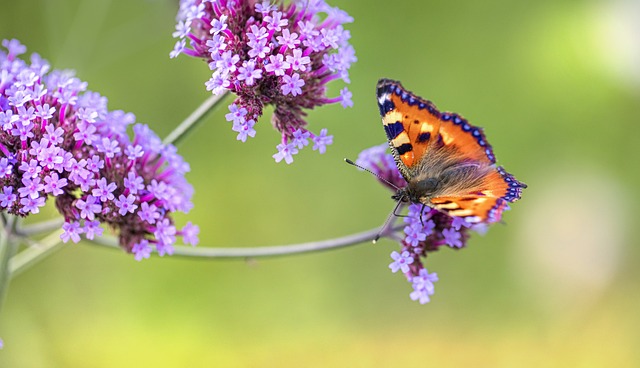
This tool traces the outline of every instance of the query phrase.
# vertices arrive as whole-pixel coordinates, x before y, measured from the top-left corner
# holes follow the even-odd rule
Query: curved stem
[[[197,258],[246,258],[269,257],[293,255],[302,253],[317,252],[346,247],[369,241],[373,241],[381,232],[384,236],[391,230],[375,228],[370,230],[337,238],[298,244],[257,247],[237,247],[231,248],[205,247],[175,246],[173,256],[179,256]],[[111,237],[95,238],[92,243],[103,246],[115,248],[120,248],[116,239]]]
[[[204,119],[209,112],[229,93],[225,92],[219,95],[213,95],[206,100],[190,115],[171,132],[163,141],[164,144],[176,144],[190,131],[200,122]]]
[[[25,241],[30,242],[30,247],[15,255],[10,261],[8,266],[11,279],[26,270],[65,245],[60,238],[61,230],[59,230],[54,232],[45,238],[37,242],[25,237]]]
[[[0,308],[1,308],[9,286],[10,274],[9,263],[11,258],[17,250],[18,244],[12,236],[16,222],[16,218],[14,216],[2,214],[2,222],[0,232]]]
[[[17,227],[16,234],[23,236],[29,236],[49,232],[61,228],[64,222],[64,218],[61,217],[49,220],[28,225],[22,226]]]

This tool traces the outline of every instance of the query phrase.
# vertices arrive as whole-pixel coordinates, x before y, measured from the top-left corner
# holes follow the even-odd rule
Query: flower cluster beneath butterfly
[[[397,192],[391,197],[401,203],[409,204],[409,212],[405,219],[404,235],[401,239],[402,250],[391,254],[393,261],[390,266],[393,272],[402,271],[413,285],[412,299],[426,304],[433,293],[437,274],[427,272],[422,260],[427,254],[445,245],[457,249],[464,247],[470,230],[483,231],[489,224],[500,221],[503,211],[509,209],[508,203],[518,200],[525,185],[497,165],[494,153],[481,128],[473,126],[458,114],[439,111],[433,103],[413,94],[396,81],[381,79],[377,86],[377,98],[384,128],[388,138],[391,155],[386,153],[386,145],[373,147],[362,152],[355,163],[378,176],[385,185]]]

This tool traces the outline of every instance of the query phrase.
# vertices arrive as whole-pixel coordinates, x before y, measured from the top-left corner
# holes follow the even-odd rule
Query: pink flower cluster
[[[323,153],[332,140],[324,128],[318,135],[306,130],[305,110],[330,103],[341,103],[343,107],[352,107],[351,94],[347,88],[342,89],[338,97],[326,97],[326,84],[337,78],[349,83],[348,71],[351,64],[356,60],[354,48],[349,44],[350,33],[342,25],[354,20],[342,10],[327,5],[323,0],[277,1],[273,4],[268,0],[257,3],[249,0],[181,0],[175,37],[179,38],[170,56],[175,57],[182,53],[207,60],[213,76],[206,83],[206,88],[216,95],[228,91],[238,95],[226,119],[233,123],[232,129],[238,133],[237,139],[243,141],[256,135],[254,127],[265,106],[272,105],[274,109],[272,124],[283,135],[273,159],[292,163],[294,154],[313,141],[313,149]]]
[[[86,90],[88,84],[74,77],[71,71],[50,70],[50,65],[36,54],[31,55],[30,64],[18,58],[27,49],[16,40],[6,40],[1,43],[8,51],[0,50],[0,209],[14,215],[25,216],[38,213],[50,196],[55,198],[57,208],[64,217],[62,240],[78,242],[82,233],[88,240],[103,234],[102,223],[117,231],[121,246],[139,259],[148,257],[153,245],[160,255],[171,254],[177,236],[182,236],[185,243],[197,244],[198,227],[189,223],[179,231],[175,226],[171,216],[174,211],[188,212],[192,208],[191,198],[193,190],[184,177],[190,166],[177,154],[174,146],[164,144],[146,125],[136,124],[134,114],[107,110],[107,99],[97,93]],[[126,128],[133,125],[133,139],[129,138]]]

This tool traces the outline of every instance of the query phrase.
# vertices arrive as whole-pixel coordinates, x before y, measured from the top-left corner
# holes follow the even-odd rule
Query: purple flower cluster
[[[339,96],[331,98],[326,96],[326,84],[337,78],[349,83],[348,68],[356,60],[354,48],[348,42],[351,33],[343,28],[343,24],[353,22],[352,18],[342,10],[329,6],[322,0],[300,0],[288,2],[277,0],[274,5],[268,0],[260,2],[249,0],[181,0],[174,37],[179,38],[170,56],[175,57],[181,53],[205,59],[213,73],[206,86],[214,95],[229,91],[238,95],[225,119],[233,123],[232,129],[238,133],[237,139],[245,142],[247,138],[255,136],[254,126],[266,105],[273,105],[272,125],[283,135],[274,158],[278,162],[291,163],[295,154],[312,140],[314,150],[324,153],[327,145],[332,144],[332,137],[325,128],[317,135],[307,130],[304,110],[330,103],[340,103],[344,108],[352,106],[351,93],[347,88],[342,89]],[[190,47],[185,43],[188,37]]]
[[[391,257],[393,261],[389,266],[393,272],[402,271],[412,285],[413,290],[410,296],[412,300],[416,300],[423,304],[429,302],[430,298],[434,291],[434,282],[438,280],[436,273],[429,273],[422,263],[428,253],[433,252],[444,246],[456,249],[464,248],[470,235],[469,230],[482,231],[485,224],[471,224],[459,217],[452,217],[434,209],[417,204],[409,204],[408,213],[404,218],[404,226],[400,235],[401,252],[393,251]],[[398,170],[392,155],[387,153],[388,144],[381,145],[372,147],[361,152],[356,162],[360,166],[369,170],[399,188],[405,187],[407,183]],[[395,192],[396,188],[383,181],[379,181]]]
[[[107,110],[107,99],[94,92],[86,90],[88,84],[74,77],[71,71],[49,71],[50,65],[37,54],[32,54],[30,64],[16,57],[27,50],[15,39],[1,42],[8,52],[0,51],[0,209],[14,215],[25,216],[38,213],[50,195],[55,198],[57,208],[64,217],[62,240],[78,242],[82,233],[88,240],[103,234],[102,223],[106,224],[118,233],[120,245],[138,259],[147,258],[153,244],[160,255],[171,254],[177,236],[182,236],[185,243],[197,244],[198,227],[189,223],[180,231],[175,226],[170,214],[175,211],[188,212],[192,206],[191,199],[193,190],[184,177],[190,166],[177,154],[174,146],[165,144],[145,125],[133,124],[134,140],[127,135],[127,127],[135,122],[134,114]]]

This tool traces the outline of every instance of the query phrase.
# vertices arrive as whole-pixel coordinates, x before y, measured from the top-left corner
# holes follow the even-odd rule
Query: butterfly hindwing
[[[468,222],[495,222],[500,220],[502,212],[509,208],[508,202],[513,202],[520,199],[522,189],[527,186],[518,181],[501,167],[491,167],[491,171],[483,176],[483,179],[480,185],[476,187],[471,187],[459,192],[448,193],[448,195],[438,196],[430,199],[431,206],[444,212],[452,216],[465,217]]]
[[[409,184],[404,190],[413,200],[440,210],[452,216],[464,217],[470,222],[499,222],[502,211],[508,209],[508,202],[512,202],[520,198],[521,192],[526,185],[518,181],[501,167],[495,165],[496,160],[491,146],[487,141],[482,129],[469,124],[464,118],[454,113],[440,113],[433,103],[405,90],[399,82],[381,78],[377,87],[377,97],[384,128],[396,163],[400,171]],[[420,181],[435,179],[442,183],[438,190],[423,196],[419,193],[411,192],[412,188],[420,188]]]

